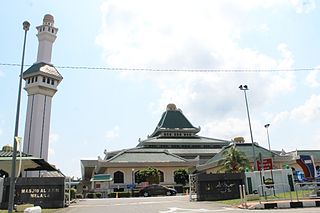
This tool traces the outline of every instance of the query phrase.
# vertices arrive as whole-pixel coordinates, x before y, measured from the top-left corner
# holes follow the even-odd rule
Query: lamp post
[[[271,151],[270,140],[268,128],[269,128],[270,124],[265,124],[264,126],[266,129],[267,133],[267,137],[269,150],[271,154],[271,158],[272,162],[271,167],[271,171],[272,181],[273,179],[273,171],[272,173],[273,167],[273,155]]]
[[[24,36],[23,48],[22,55],[22,59],[21,66],[19,83],[18,94],[17,105],[16,114],[15,127],[13,145],[12,163],[11,174],[10,183],[9,198],[8,209],[8,213],[12,213],[14,204],[15,188],[16,174],[16,162],[17,148],[17,144],[16,137],[18,137],[19,123],[20,108],[21,92],[23,74],[24,60],[26,41],[27,31],[29,30],[30,24],[28,21],[24,21],[23,24],[23,30],[25,31]]]
[[[271,174],[271,178],[274,185],[273,167],[273,153],[271,151],[270,140],[268,128],[269,128],[270,124],[265,124],[264,126],[266,129],[267,133],[267,137],[269,150],[271,154],[271,168],[270,172]],[[273,191],[275,196],[275,191],[273,186]]]
[[[271,124],[265,124],[264,126],[266,129],[267,133],[268,145],[269,151],[271,151],[270,142],[269,134],[268,129],[270,125]]]
[[[244,91],[245,100],[247,113],[249,125],[251,139],[252,145],[253,158],[254,164],[254,171],[258,170],[257,169],[257,166],[256,159],[254,143],[253,138],[251,124],[249,112],[249,110],[247,98],[246,91],[248,90],[248,86],[246,85],[241,85],[240,84],[239,89]]]

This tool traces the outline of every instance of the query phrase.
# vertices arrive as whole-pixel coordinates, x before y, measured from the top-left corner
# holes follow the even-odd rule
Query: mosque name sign
[[[43,188],[21,188],[21,196],[29,196],[31,198],[51,198],[57,196],[53,194],[59,194],[60,190],[60,188],[54,187],[55,188],[51,188],[45,187],[47,188],[41,187]]]
[[[17,178],[15,194],[15,204],[31,203],[37,206],[41,206],[41,208],[60,208],[64,207],[65,203],[65,198],[64,194],[65,190],[65,177],[42,177],[38,178],[34,177],[27,178]],[[0,208],[7,208],[8,206],[9,197],[10,183],[9,178],[5,178],[4,185],[3,199],[1,205],[0,203]]]

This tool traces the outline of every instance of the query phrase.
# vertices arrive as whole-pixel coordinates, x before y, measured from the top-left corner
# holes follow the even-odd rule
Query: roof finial
[[[53,26],[54,24],[54,17],[50,14],[46,14],[43,19],[43,25],[49,25]]]
[[[176,105],[173,103],[169,103],[167,106],[167,110],[177,110]]]

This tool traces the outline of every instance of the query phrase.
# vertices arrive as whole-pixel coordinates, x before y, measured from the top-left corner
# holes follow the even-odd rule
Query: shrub
[[[101,198],[102,196],[102,194],[100,193],[94,193],[96,198]]]
[[[75,199],[76,198],[75,193],[76,195],[76,189],[72,188],[70,190],[70,199]]]
[[[86,198],[94,198],[94,193],[87,193],[86,196]]]
[[[118,198],[131,197],[131,191],[129,192],[113,192],[109,194],[108,195],[109,198],[116,198],[116,194],[118,193]],[[133,196],[136,197],[140,196],[139,195],[139,191],[134,191],[134,192]]]
[[[86,198],[101,198],[102,196],[102,194],[100,193],[87,193],[86,196]]]
[[[81,194],[75,194],[75,198],[78,199],[83,199],[83,195]]]

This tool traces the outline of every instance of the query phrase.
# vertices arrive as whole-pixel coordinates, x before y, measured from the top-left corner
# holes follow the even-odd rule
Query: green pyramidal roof
[[[62,76],[55,67],[51,64],[46,63],[42,62],[38,63],[36,63],[34,64],[26,70],[23,74],[23,78],[27,78],[27,77],[39,74],[51,75],[50,76],[55,78],[59,80],[62,80]]]
[[[167,109],[162,115],[162,116],[156,128],[152,134],[151,137],[157,136],[159,135],[161,131],[166,131],[171,129],[174,130],[189,130],[193,132],[199,132],[199,129],[193,126],[184,115],[181,110],[176,108],[177,107],[173,104],[168,104]]]

